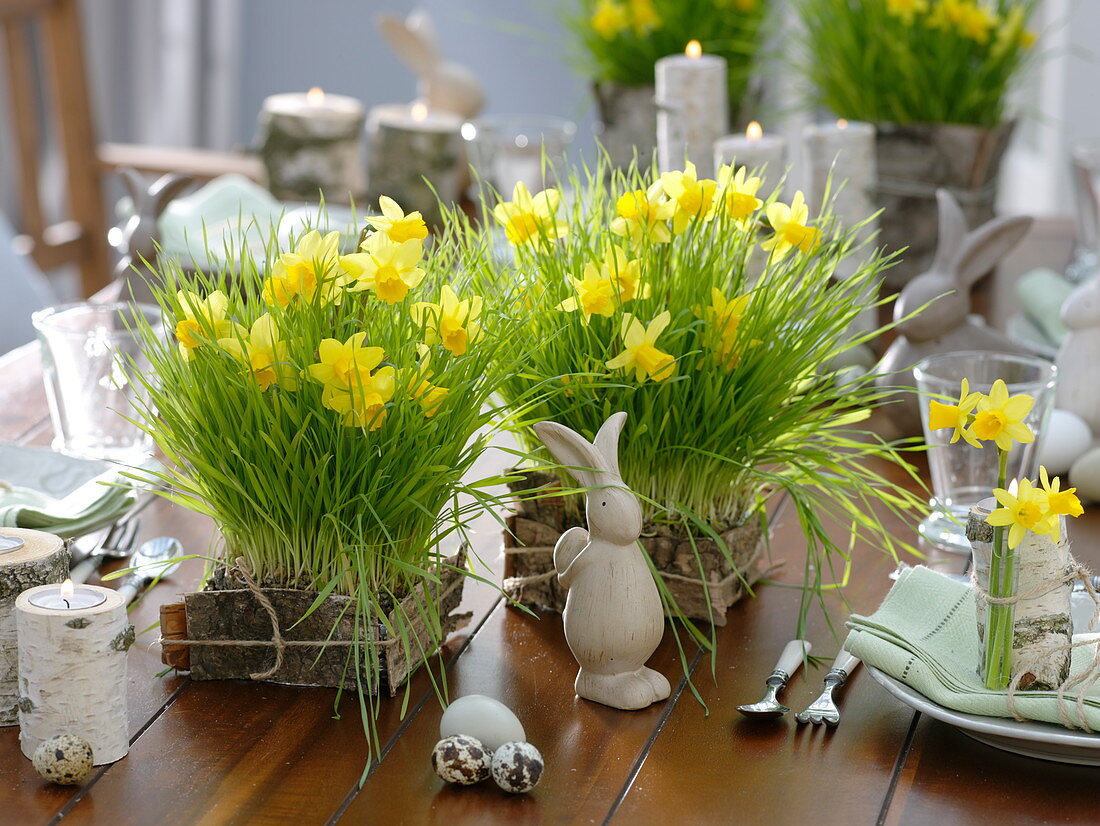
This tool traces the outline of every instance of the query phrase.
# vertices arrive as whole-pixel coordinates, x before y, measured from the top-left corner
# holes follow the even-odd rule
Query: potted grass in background
[[[762,29],[770,0],[575,0],[566,19],[580,49],[579,65],[591,81],[602,129],[599,136],[615,167],[625,168],[636,152],[643,166],[649,162],[656,145],[656,105],[654,97],[654,67],[658,58],[683,52],[688,41],[699,40],[705,52],[726,58],[729,68],[730,112],[735,124],[752,119],[744,116],[760,95],[750,82],[762,37]]]
[[[531,344],[501,311],[512,304],[507,288],[480,297],[441,251],[423,258],[424,222],[390,203],[384,217],[375,218],[359,252],[339,255],[336,234],[307,233],[288,251],[273,238],[262,261],[242,253],[235,273],[186,274],[168,262],[156,297],[175,336],[162,342],[148,325],[141,329],[153,373],[139,379],[150,395],[141,422],[166,457],[166,468],[155,480],[167,486],[164,497],[212,518],[217,532],[213,569],[205,591],[185,597],[190,638],[267,641],[258,646],[189,646],[192,678],[233,677],[336,686],[357,690],[370,745],[377,746],[373,724],[381,692],[395,692],[405,676],[431,657],[460,619],[453,616],[468,569],[455,551],[472,518],[498,505],[491,476],[471,482],[471,472],[505,414],[489,400],[510,373],[508,358]],[[325,643],[281,648],[251,583],[261,587],[276,609],[283,638]]]
[[[841,118],[875,123],[877,132],[878,205],[885,210],[880,218],[880,240],[889,251],[908,248],[902,260],[888,272],[888,283],[898,287],[930,266],[937,238],[936,188],[946,188],[957,198],[972,227],[993,218],[1001,162],[1015,127],[1008,96],[1031,56],[1037,35],[1028,27],[1038,0],[797,0],[805,32],[802,69],[811,86],[812,102]]]
[[[828,214],[810,217],[801,192],[784,204],[775,193],[760,201],[761,179],[725,167],[717,180],[698,180],[692,166],[665,174],[589,170],[567,182],[576,197],[565,207],[556,189],[534,194],[518,185],[510,200],[487,193],[487,219],[475,225],[456,212],[449,219],[462,228],[465,266],[480,278],[482,293],[521,285],[524,337],[542,344],[509,361],[516,368],[501,387],[505,400],[528,400],[533,388],[557,383],[562,389],[531,407],[530,419],[556,421],[591,439],[612,412],[629,414],[618,455],[623,478],[644,504],[643,542],[671,613],[723,624],[725,610],[756,575],[766,540],[766,505],[774,494],[786,492],[809,542],[808,595],[819,592],[844,563],[847,540],[835,545],[823,526],[834,517],[890,554],[899,546],[878,520],[875,505],[900,511],[921,503],[886,479],[871,459],[912,472],[895,446],[859,429],[882,397],[867,378],[839,382],[832,361],[864,338],[850,332],[850,323],[867,305],[887,260],[860,250],[861,264],[847,281],[830,283],[837,264],[852,254],[856,228],[839,226]],[[552,552],[557,536],[583,519],[580,497],[571,495],[521,503],[507,540],[506,592],[522,602],[561,609],[565,597],[554,578]],[[513,489],[571,488],[567,477],[529,470]],[[539,450],[536,435],[524,426],[517,435],[532,452]]]

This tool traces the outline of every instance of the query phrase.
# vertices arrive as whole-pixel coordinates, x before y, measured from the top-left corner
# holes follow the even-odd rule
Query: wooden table
[[[379,724],[384,750],[361,789],[358,783],[367,755],[354,698],[345,698],[335,719],[334,691],[245,682],[191,682],[186,675],[155,676],[161,669],[154,631],[142,635],[129,653],[130,755],[113,765],[101,767],[82,788],[46,785],[19,751],[17,727],[0,728],[0,823],[207,824],[357,824],[760,823],[1079,823],[1100,821],[1100,805],[1093,790],[1100,772],[1005,754],[912,711],[889,696],[860,670],[842,695],[843,723],[835,730],[798,727],[791,717],[763,723],[740,718],[736,704],[756,700],[783,644],[794,636],[799,591],[768,584],[730,611],[713,660],[694,647],[687,649],[691,677],[709,709],[709,716],[688,690],[670,633],[650,663],[672,678],[673,698],[643,711],[621,712],[576,699],[571,688],[576,669],[556,615],[529,616],[506,607],[491,588],[470,581],[463,602],[475,620],[444,649],[452,696],[475,692],[496,696],[515,710],[548,763],[543,782],[530,796],[508,796],[489,782],[473,788],[446,787],[428,765],[442,711],[423,672],[411,680],[407,713],[401,718],[402,697],[383,703]],[[0,440],[46,444],[51,434],[34,345],[0,360]],[[847,610],[871,612],[888,589],[893,562],[871,547],[856,547],[846,607],[835,594],[826,600],[829,617],[840,635]],[[204,552],[213,538],[209,521],[160,500],[142,513],[142,539],[167,533],[182,538],[188,551]],[[774,521],[773,557],[786,562],[776,579],[800,582],[805,548],[792,512],[780,503]],[[196,585],[200,568],[191,562],[131,611],[138,630],[155,623],[159,604]],[[1076,553],[1085,563],[1100,564],[1100,512],[1093,508],[1073,525]],[[816,655],[831,656],[839,646],[822,611],[815,610],[809,631]],[[785,697],[800,708],[817,695],[823,671],[797,675]],[[480,553],[500,572],[499,536],[491,527],[480,535]],[[962,572],[964,558],[932,554],[929,563]],[[894,521],[890,529],[912,536],[914,525]]]

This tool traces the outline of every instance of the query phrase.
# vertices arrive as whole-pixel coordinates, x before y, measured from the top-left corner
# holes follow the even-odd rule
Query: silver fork
[[[129,556],[136,545],[140,524],[140,519],[132,519],[126,522],[115,522],[101,543],[96,547],[83,559],[72,568],[70,576],[74,583],[85,583],[98,569],[103,562],[110,559],[117,559]]]
[[[860,660],[842,648],[824,679],[824,691],[809,707],[795,715],[796,721],[801,724],[811,723],[815,725],[824,724],[831,727],[838,726],[840,719],[840,713],[834,702],[832,695],[835,689],[844,685],[849,676],[859,666]]]

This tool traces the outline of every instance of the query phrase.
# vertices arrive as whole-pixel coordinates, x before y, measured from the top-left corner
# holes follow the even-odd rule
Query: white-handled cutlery
[[[786,714],[791,710],[777,701],[777,695],[801,665],[811,650],[811,645],[808,641],[795,639],[785,646],[775,667],[765,682],[767,689],[765,696],[757,703],[737,706],[737,710],[748,717],[757,718],[775,718]]]
[[[811,723],[815,725],[824,724],[831,727],[837,726],[841,718],[832,696],[835,689],[843,686],[849,677],[861,662],[857,657],[842,649],[838,654],[832,666],[824,678],[824,689],[821,695],[804,711],[796,713],[795,718],[799,724]]]

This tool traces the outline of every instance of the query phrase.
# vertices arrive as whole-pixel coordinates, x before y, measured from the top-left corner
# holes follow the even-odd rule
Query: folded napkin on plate
[[[83,535],[117,520],[133,506],[136,496],[132,488],[103,483],[117,483],[126,481],[113,466],[105,462],[68,457],[47,449],[0,444],[0,527],[20,527],[41,530],[67,538]]]
[[[852,615],[847,625],[851,629],[845,648],[866,662],[904,683],[940,705],[958,711],[988,716],[1012,717],[1006,692],[986,689],[977,674],[981,650],[977,634],[974,590],[968,585],[921,566],[903,570],[879,609],[869,617]],[[1056,691],[1018,691],[1013,697],[1016,710],[1027,718],[1061,724]],[[1100,685],[1094,685],[1085,695],[1084,714],[1090,728],[1100,731]],[[1094,656],[1094,646],[1084,644],[1072,650],[1071,674],[1083,672]],[[1071,720],[1076,721],[1076,693],[1069,692],[1064,707]]]

